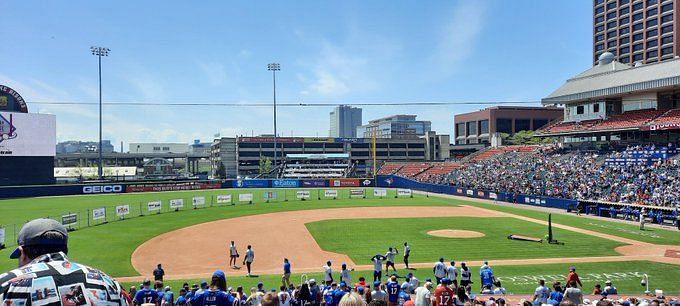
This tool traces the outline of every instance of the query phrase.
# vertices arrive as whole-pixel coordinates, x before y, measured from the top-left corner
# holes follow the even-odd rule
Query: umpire
[[[109,294],[91,295],[90,299],[97,305],[112,305],[125,306],[129,305],[119,284],[107,275],[95,269],[70,261],[67,256],[68,250],[68,234],[66,228],[57,221],[49,219],[37,219],[26,223],[20,230],[17,240],[18,246],[10,255],[10,259],[17,259],[19,268],[3,274],[0,280],[0,299],[4,305],[10,305],[15,301],[25,301],[25,306],[30,306],[34,303],[41,305],[62,305],[66,303],[72,303],[74,298],[78,301],[84,300],[84,293],[96,290]],[[41,292],[38,299],[30,294],[36,292]],[[73,299],[62,298],[69,296]]]

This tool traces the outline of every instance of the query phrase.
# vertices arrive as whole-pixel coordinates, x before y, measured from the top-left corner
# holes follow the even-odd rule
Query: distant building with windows
[[[370,120],[368,124],[357,127],[357,137],[362,138],[372,138],[374,134],[376,138],[405,139],[417,139],[431,130],[431,121],[420,121],[416,120],[416,115],[395,115],[374,120]]]
[[[455,145],[485,144],[490,143],[491,136],[495,133],[506,133],[511,135],[517,132],[526,130],[535,131],[546,125],[550,122],[561,119],[563,115],[563,109],[556,107],[534,107],[512,106],[494,106],[477,111],[468,113],[460,114],[454,116],[455,134]]]
[[[653,63],[670,59],[680,54],[680,33],[678,26],[680,11],[679,0],[593,0],[593,65],[597,64],[600,55],[607,51],[615,55],[615,61],[622,63]]]
[[[332,137],[353,138],[357,137],[356,128],[362,125],[362,110],[363,109],[344,105],[339,105],[330,114],[330,123],[329,136]]]
[[[57,143],[56,148],[56,154],[80,153],[84,153],[99,152],[99,142],[91,141],[66,141]],[[102,153],[112,153],[114,150],[114,146],[112,145],[110,140],[102,140]]]

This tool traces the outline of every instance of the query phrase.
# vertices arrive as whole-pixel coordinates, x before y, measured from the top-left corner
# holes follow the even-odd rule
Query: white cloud
[[[485,25],[484,21],[486,17],[486,4],[482,1],[460,1],[453,11],[450,15],[450,20],[443,28],[439,35],[438,44],[435,49],[433,57],[439,67],[445,71],[451,71],[451,66],[457,64],[464,60],[474,51],[476,42],[480,35]]]
[[[225,83],[227,79],[227,74],[225,68],[223,64],[217,62],[213,62],[197,61],[197,64],[199,68],[207,78],[209,84],[213,86],[217,86],[221,85]]]
[[[340,80],[340,76],[333,75],[332,73],[324,69],[320,69],[315,73],[317,78],[315,82],[309,86],[309,89],[321,95],[326,96],[338,96],[343,95],[349,92],[349,88],[344,81]]]

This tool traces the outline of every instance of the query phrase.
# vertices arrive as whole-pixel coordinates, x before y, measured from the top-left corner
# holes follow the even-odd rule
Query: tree
[[[554,143],[554,139],[550,137],[536,137],[534,131],[525,131],[520,131],[512,135],[504,133],[500,133],[503,140],[503,145],[524,145],[547,144]]]
[[[261,174],[265,174],[271,172],[272,168],[272,161],[269,157],[263,156],[261,156],[259,162],[259,173]]]
[[[226,169],[223,163],[221,162],[220,161],[216,170],[215,175],[217,178],[222,179],[226,178]]]

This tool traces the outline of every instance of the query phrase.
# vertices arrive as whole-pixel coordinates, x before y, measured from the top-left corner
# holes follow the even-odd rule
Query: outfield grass
[[[324,220],[306,224],[308,229],[323,250],[349,255],[356,264],[371,264],[370,258],[377,253],[384,254],[389,246],[393,246],[401,253],[404,240],[411,245],[411,262],[433,262],[443,256],[448,260],[452,258],[459,262],[466,260],[501,259],[549,258],[562,257],[584,257],[618,255],[613,249],[624,244],[610,240],[561,229],[553,229],[554,234],[564,245],[520,241],[507,239],[508,234],[517,234],[542,238],[547,232],[546,226],[509,217],[498,218],[466,217],[433,217],[429,218],[352,219],[336,220]],[[426,232],[440,229],[457,229],[481,232],[486,237],[476,238],[447,238],[430,236]],[[358,240],[357,233],[363,233]]]
[[[565,282],[566,274],[570,265],[575,264],[584,284],[585,293],[589,293],[597,282],[604,286],[604,280],[611,279],[621,294],[643,294],[644,288],[640,286],[641,274],[648,274],[650,281],[650,289],[663,289],[666,294],[680,294],[680,270],[675,265],[644,261],[591,263],[571,263],[536,265],[502,266],[493,266],[493,260],[491,263],[494,273],[500,280],[509,293],[520,294],[531,294],[537,286],[537,280],[543,277],[546,281],[559,280]],[[280,275],[262,275],[257,277],[249,278],[242,276],[228,277],[228,286],[233,286],[235,291],[237,286],[243,286],[246,293],[259,282],[263,282],[267,289],[280,286],[281,280]],[[422,281],[433,277],[431,268],[422,268],[411,272]],[[184,281],[190,284],[200,283],[201,279],[167,281],[166,285],[170,285],[173,289],[180,288]],[[353,271],[351,275],[353,283],[360,276],[366,277],[369,281],[372,280],[372,271]],[[478,267],[472,267],[473,281],[473,289],[478,290],[479,284]],[[308,278],[322,279],[322,272],[306,274]],[[290,279],[298,284],[301,279],[301,274],[293,273]],[[139,287],[139,283],[130,283],[123,283],[127,287],[134,285]],[[405,270],[399,270],[400,274],[404,274]],[[295,272],[295,263],[293,263],[293,272]],[[334,277],[338,278],[336,269]],[[210,279],[208,275],[203,279]]]
[[[648,226],[645,231],[639,231],[639,225],[607,220],[606,218],[596,219],[577,216],[574,214],[562,214],[556,213],[551,215],[553,222],[603,233],[655,244],[667,244],[680,245],[680,231],[671,228],[667,229],[650,227]],[[485,202],[463,199],[451,199],[460,205],[468,205],[500,211],[547,221],[548,212],[523,208],[510,203],[502,202],[498,202],[501,204],[493,204]]]

